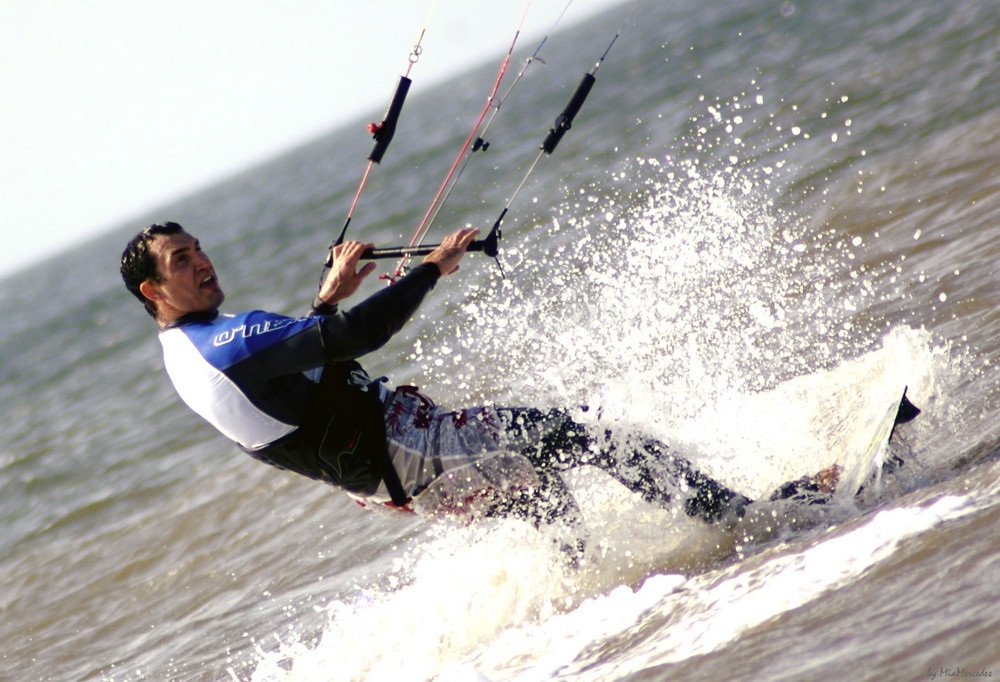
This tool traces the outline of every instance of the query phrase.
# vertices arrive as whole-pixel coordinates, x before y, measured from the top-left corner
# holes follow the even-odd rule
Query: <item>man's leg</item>
[[[520,450],[540,472],[549,472],[556,477],[559,472],[585,465],[597,466],[652,504],[668,504],[675,495],[684,496],[684,509],[687,514],[711,522],[717,521],[729,512],[742,516],[744,507],[749,500],[693,469],[687,461],[672,454],[664,444],[646,437],[631,436],[616,440],[609,430],[595,436],[585,425],[574,422],[565,412],[557,410],[546,412],[529,408],[498,410],[512,443],[529,443]]]

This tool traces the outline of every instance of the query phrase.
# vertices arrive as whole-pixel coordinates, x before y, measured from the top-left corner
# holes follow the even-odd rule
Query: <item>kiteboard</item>
[[[858,456],[852,459],[849,466],[841,475],[838,490],[841,494],[853,497],[869,484],[876,487],[881,483],[881,478],[890,448],[890,441],[897,425],[911,421],[920,413],[920,409],[913,405],[907,398],[907,388],[904,387],[900,397],[893,399],[878,422],[874,430]]]

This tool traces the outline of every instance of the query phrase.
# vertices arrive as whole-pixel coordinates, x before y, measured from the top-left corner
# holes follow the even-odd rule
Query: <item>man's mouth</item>
[[[211,288],[217,286],[217,282],[215,276],[211,275],[212,276],[207,276],[201,281],[199,286],[202,288]]]

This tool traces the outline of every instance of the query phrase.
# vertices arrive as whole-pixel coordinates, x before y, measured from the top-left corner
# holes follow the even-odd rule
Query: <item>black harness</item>
[[[409,500],[389,457],[384,422],[385,406],[380,398],[379,382],[372,382],[359,386],[352,382],[352,376],[366,376],[358,363],[351,361],[326,365],[320,382],[313,387],[307,409],[296,431],[260,450],[248,452],[251,456],[277,467],[290,470],[361,495],[372,495],[383,481],[394,504],[402,508]]]

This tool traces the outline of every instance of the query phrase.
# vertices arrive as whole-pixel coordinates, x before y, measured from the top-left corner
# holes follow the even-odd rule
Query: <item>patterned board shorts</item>
[[[389,456],[411,501],[404,510],[429,516],[444,515],[470,515],[487,507],[500,495],[509,494],[510,490],[532,488],[537,482],[537,475],[529,460],[519,453],[542,438],[552,425],[533,425],[526,427],[518,422],[518,411],[485,406],[448,410],[438,406],[412,387],[399,387],[389,399],[385,417]],[[361,505],[375,509],[382,507],[395,509],[383,482],[371,496],[352,495]]]

